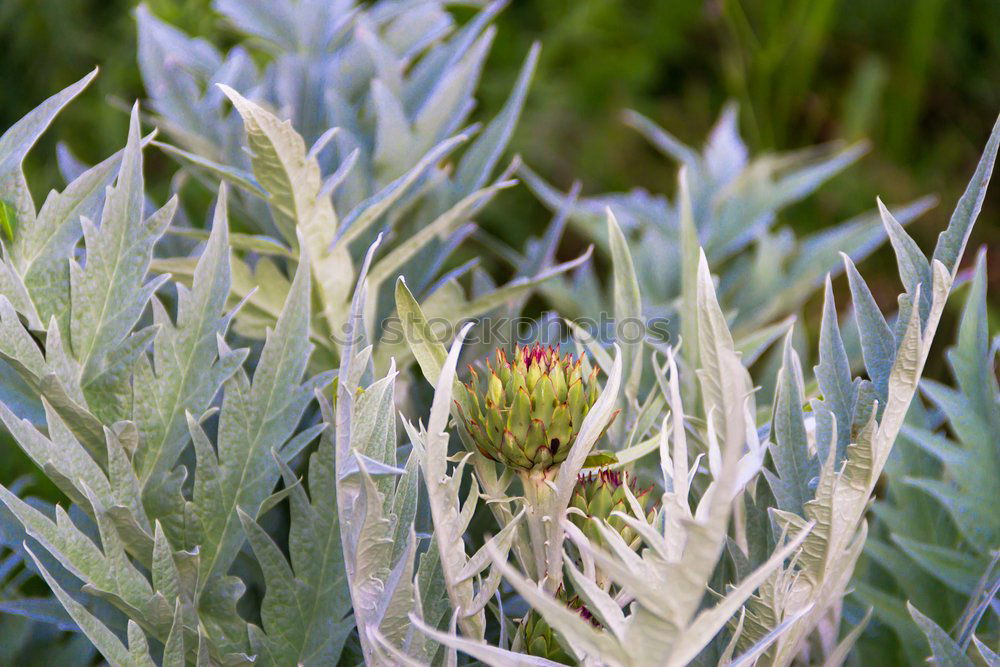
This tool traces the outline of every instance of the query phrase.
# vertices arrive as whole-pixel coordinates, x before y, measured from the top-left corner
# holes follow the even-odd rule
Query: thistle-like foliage
[[[868,531],[864,515],[911,403],[970,230],[980,209],[1000,141],[998,121],[973,179],[929,261],[883,206],[882,221],[897,253],[904,291],[895,337],[849,258],[845,258],[868,378],[852,378],[828,277],[816,381],[822,395],[813,398],[806,413],[805,383],[795,350],[786,342],[770,423],[759,429],[751,378],[736,347],[703,252],[699,258],[696,284],[697,372],[702,419],[691,417],[682,397],[682,378],[671,349],[664,367],[654,363],[657,391],[670,412],[659,421],[658,445],[663,494],[661,508],[651,523],[629,486],[622,486],[632,511],[612,515],[642,538],[638,552],[607,522],[598,523],[602,544],[587,537],[559,504],[525,484],[523,500],[530,529],[539,522],[545,530],[528,530],[527,541],[546,545],[534,562],[513,563],[489,541],[485,547],[509,583],[561,637],[561,643],[582,663],[619,665],[686,664],[692,661],[749,662],[784,665],[813,650],[834,663],[842,661],[861,631],[858,627],[837,644],[840,605]],[[524,660],[505,647],[486,644],[463,628],[462,637],[421,625],[432,638],[493,665]],[[580,617],[555,596],[553,568],[566,569],[566,582],[598,620],[599,628]],[[618,468],[651,450],[638,435],[627,440],[640,442],[620,452]],[[615,401],[622,355],[598,403]],[[707,455],[707,470],[691,461],[690,440]],[[643,397],[636,425],[655,402]],[[937,655],[944,643],[927,628]],[[628,264],[615,267],[615,277],[629,276]],[[738,507],[736,528],[729,534],[732,507]],[[609,211],[610,239],[619,229]],[[771,489],[752,483],[761,473]],[[559,497],[560,481],[557,476],[551,497]],[[766,510],[768,492],[778,506]]]
[[[384,378],[366,383],[371,374],[371,347],[362,345],[366,340],[363,323],[367,283],[366,274],[380,238],[368,251],[352,301],[352,310],[347,330],[349,336],[338,378],[335,408],[323,395],[317,395],[327,428],[320,450],[330,457],[333,490],[340,521],[340,543],[329,548],[342,548],[348,587],[364,659],[371,664],[389,664],[391,652],[399,652],[415,660],[432,657],[437,647],[409,629],[408,617],[420,599],[432,605],[426,608],[432,617],[441,606],[434,598],[442,593],[437,577],[440,572],[434,561],[435,553],[421,557],[420,569],[415,578],[417,539],[413,528],[417,509],[418,476],[416,450],[412,450],[404,470],[397,467],[394,391],[397,370],[392,365]]]
[[[980,210],[1000,142],[1000,120],[991,135],[974,177],[958,204],[947,229],[940,236],[932,258],[928,260],[887,210],[882,208],[883,221],[897,254],[901,280],[908,291],[902,293],[895,337],[875,305],[870,292],[849,260],[845,259],[869,380],[851,380],[842,353],[831,354],[830,363],[822,363],[816,370],[820,386],[858,387],[851,411],[844,414],[828,389],[822,403],[814,403],[816,456],[822,455],[815,493],[799,511],[790,497],[783,506],[779,489],[800,485],[804,480],[801,466],[770,477],[780,508],[772,513],[780,526],[792,531],[811,521],[815,523],[796,562],[776,575],[747,606],[747,638],[752,639],[774,628],[777,621],[799,611],[805,615],[779,639],[767,659],[775,664],[786,664],[802,647],[809,633],[817,627],[846,588],[868,531],[864,513],[907,413],[971,229]],[[820,349],[842,350],[833,308],[826,308]],[[772,428],[799,452],[795,459],[806,462],[813,456],[788,422],[783,428],[775,418]],[[844,462],[838,457],[837,434],[849,428],[850,437]],[[832,299],[831,290],[827,291],[828,305]],[[776,461],[782,455],[771,450]],[[891,360],[883,355],[889,349]]]
[[[488,24],[505,3],[492,2],[460,29],[439,1],[404,5],[386,0],[362,9],[353,2],[304,2],[257,0],[249,3],[220,1],[214,5],[247,39],[224,55],[204,41],[190,38],[139,8],[140,64],[158,124],[176,144],[157,144],[212,187],[220,180],[234,185],[234,216],[262,235],[232,235],[233,246],[262,256],[254,263],[234,258],[233,296],[248,300],[235,321],[238,333],[260,338],[272,324],[291,288],[279,267],[308,253],[321,316],[312,323],[311,336],[320,349],[314,363],[337,364],[362,252],[379,231],[387,238],[368,274],[367,334],[375,343],[376,324],[392,313],[391,280],[402,273],[436,316],[454,322],[495,309],[526,293],[551,274],[543,270],[498,290],[468,296],[457,280],[474,266],[443,274],[446,259],[476,227],[468,221],[500,190],[512,185],[510,168],[494,180],[493,175],[518,118],[539,52],[533,48],[506,105],[485,128],[464,127],[475,104],[474,92],[495,31]],[[373,355],[382,373],[393,355],[401,366],[409,361],[407,347],[398,341]],[[158,260],[154,267],[182,279],[194,266],[188,258]],[[454,153],[462,143],[470,144],[458,158]],[[260,72],[252,55],[267,62]]]
[[[733,347],[721,334],[714,345],[704,345],[703,365],[708,368],[702,381],[718,390],[706,390],[704,402],[723,407],[718,431],[710,425],[708,435],[712,480],[692,512],[687,442],[676,364],[670,355],[671,373],[668,392],[673,403],[673,423],[665,419],[657,439],[663,476],[663,507],[652,524],[647,523],[642,507],[628,486],[620,486],[635,514],[614,514],[641,537],[643,549],[637,554],[618,532],[602,521],[597,524],[606,547],[592,543],[567,515],[567,507],[548,502],[541,507],[545,523],[558,524],[549,530],[546,541],[554,541],[554,533],[568,535],[582,565],[576,565],[573,558],[555,557],[550,546],[545,550],[548,579],[552,576],[551,568],[565,564],[569,583],[599,623],[600,629],[508,564],[504,555],[491,548],[490,554],[511,585],[560,633],[577,658],[597,664],[640,665],[683,664],[696,657],[754,590],[800,544],[807,531],[802,531],[712,609],[698,611],[725,541],[732,502],[742,489],[744,439],[753,420],[752,401],[748,403],[749,377]],[[706,344],[726,326],[703,258],[700,273],[702,296],[699,322]],[[506,650],[424,628],[433,637],[494,665],[518,659]],[[619,357],[600,401],[610,406],[617,393],[621,365]],[[598,567],[611,582],[600,583],[596,578]],[[561,490],[560,477],[556,477],[556,498]],[[559,549],[570,548],[560,539]],[[567,487],[572,494],[576,479]],[[774,638],[764,638],[764,647]]]
[[[859,587],[898,632],[943,664],[993,663],[991,624],[980,624],[996,596],[993,513],[997,387],[985,320],[985,261],[980,257],[951,362],[958,388],[924,382],[931,410],[912,409],[916,425],[904,425],[1000,146],[1000,120],[932,258],[927,258],[891,212],[880,204],[881,232],[862,221],[795,248],[791,269],[771,260],[773,214],[854,158],[852,149],[813,163],[798,156],[747,161],[727,115],[702,156],[633,117],[656,142],[685,162],[678,202],[662,220],[639,220],[642,198],[615,201],[598,227],[588,226],[588,204],[550,196],[561,212],[511,284],[499,289],[481,279],[472,302],[442,266],[470,217],[508,180],[491,175],[520,107],[533,53],[506,109],[451,163],[491,34],[496,2],[456,30],[437,2],[219,2],[216,7],[252,39],[224,57],[204,42],[189,39],[140,11],[143,63],[158,122],[177,145],[167,148],[217,193],[210,231],[172,228],[177,198],[157,209],[145,193],[139,107],[134,107],[125,149],[80,174],[36,209],[20,165],[39,135],[93,75],[56,95],[0,136],[0,219],[5,237],[0,264],[0,423],[64,498],[60,505],[26,499],[20,482],[0,485],[0,608],[22,623],[51,623],[50,656],[85,639],[112,665],[204,665],[457,664],[459,651],[488,664],[645,665],[843,663],[865,622],[840,635],[841,610],[867,535],[867,515],[879,475],[890,471],[889,499],[875,511],[883,525],[870,553],[889,569],[924,568],[969,602],[954,627],[912,586],[914,606],[891,605],[875,586]],[[619,321],[666,309],[682,318],[681,346],[631,339],[608,346],[577,326],[573,355],[535,346],[500,355],[484,385],[463,387],[456,371],[472,322],[444,346],[430,324],[522,305],[528,289],[580,263],[553,266],[552,257],[567,215],[605,246],[611,259],[611,308]],[[778,353],[773,392],[758,391],[756,357],[791,325],[772,321],[795,310],[827,273],[816,367],[804,369],[790,331]],[[852,262],[884,235],[893,243],[904,289],[895,316],[884,316]],[[840,325],[827,255],[841,246],[862,358],[852,364]],[[934,503],[947,534],[902,533],[910,499]],[[168,230],[203,240],[191,257],[156,259],[157,243]],[[414,409],[418,378],[396,374],[412,360],[434,390],[430,408],[397,421],[397,408]],[[889,459],[901,432],[941,465],[912,470],[912,452]],[[764,301],[746,291],[773,266],[787,284]],[[404,340],[384,337],[374,322],[395,309]],[[259,224],[256,236],[233,233],[230,218]],[[256,339],[251,350],[235,348],[231,326]],[[38,575],[55,597],[26,599]],[[37,647],[3,640],[4,658]],[[674,276],[650,285],[651,261]],[[744,250],[755,241],[758,255],[747,274]],[[939,412],[952,437],[931,433]]]
[[[145,216],[141,141],[136,107],[124,151],[79,176],[62,194],[53,192],[37,214],[24,190],[18,205],[16,235],[4,260],[5,272],[21,285],[0,295],[4,362],[20,382],[4,382],[0,419],[22,449],[73,503],[72,512],[27,502],[0,486],[0,500],[25,529],[24,552],[76,624],[111,664],[151,664],[149,637],[163,645],[164,663],[246,662],[252,654],[270,665],[335,660],[350,628],[339,548],[326,551],[327,561],[314,570],[310,545],[328,526],[299,519],[291,532],[290,546],[300,598],[291,608],[276,581],[280,554],[252,519],[286,497],[271,495],[284,469],[324,426],[298,426],[313,393],[331,381],[330,373],[302,380],[309,356],[310,272],[308,260],[301,261],[289,296],[264,343],[251,378],[242,367],[247,351],[230,349],[223,340],[231,317],[224,309],[231,282],[225,188],[220,191],[211,233],[194,266],[190,289],[177,285],[170,308],[159,296],[167,276],[147,280],[153,246],[170,221],[173,204]],[[12,157],[10,182],[23,182],[19,161],[56,110],[82,89],[90,77],[35,110],[0,141]],[[269,584],[259,628],[236,612],[236,604],[254,574],[231,574],[248,534]],[[63,274],[50,262],[51,278],[35,292],[22,278],[52,250],[34,245],[47,236],[63,243]],[[305,514],[300,487],[291,500],[294,515]],[[195,460],[181,460],[192,441]],[[302,610],[293,624],[289,616],[293,608]],[[221,389],[223,397],[218,408],[211,407]],[[72,257],[82,235],[83,252]],[[47,312],[48,325],[41,326],[40,313]],[[151,325],[141,316],[151,309]]]
[[[789,329],[804,303],[822,286],[826,274],[835,277],[844,270],[840,252],[858,262],[887,239],[878,212],[867,213],[801,238],[779,223],[782,210],[807,197],[861,156],[866,146],[825,145],[794,152],[751,157],[738,131],[736,107],[726,107],[701,151],[686,145],[648,119],[632,111],[625,114],[624,121],[642,134],[656,149],[681,166],[674,198],[638,189],[583,198],[573,202],[525,166],[519,171],[539,199],[555,212],[569,206],[569,222],[611,256],[619,255],[621,242],[628,241],[631,256],[628,268],[616,259],[616,265],[633,274],[643,298],[638,317],[669,319],[671,336],[684,340],[682,361],[693,368],[698,357],[695,307],[699,245],[717,276],[719,301],[730,320],[733,336],[748,366]],[[544,293],[565,317],[591,316],[598,312],[614,312],[617,321],[629,315],[629,298],[615,285],[613,292],[603,288],[594,271],[583,269],[572,278],[547,285]],[[905,225],[932,206],[933,198],[923,198],[894,210],[897,221]],[[609,232],[605,220],[609,208],[617,218],[622,236]]]
[[[986,250],[980,253],[969,287],[955,345],[947,353],[956,384],[953,388],[925,378],[920,389],[930,405],[930,412],[913,412],[902,430],[896,453],[887,464],[889,499],[875,506],[879,530],[864,546],[871,563],[854,585],[861,600],[874,608],[876,620],[892,628],[907,659],[915,662],[928,654],[920,631],[928,635],[928,623],[951,629],[964,654],[982,617],[986,621],[979,631],[988,645],[997,632],[995,614],[977,607],[997,594],[996,546],[1000,541],[1000,526],[992,501],[1000,494],[1000,459],[994,442],[1000,425],[1000,397],[994,367],[996,350],[989,337],[986,315]],[[865,642],[867,655],[891,657],[894,647]],[[948,430],[933,428],[942,417]],[[934,641],[930,642],[935,656],[941,658]],[[907,610],[906,601],[920,611]]]

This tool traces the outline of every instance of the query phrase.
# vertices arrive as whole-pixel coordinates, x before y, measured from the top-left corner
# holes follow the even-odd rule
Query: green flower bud
[[[479,382],[479,374],[471,369],[471,381],[466,385],[468,413],[460,403],[459,409],[464,426],[479,450],[486,457],[522,471],[544,471],[560,464],[565,460],[578,435],[580,426],[599,395],[596,367],[585,379],[582,373],[580,360],[575,360],[571,354],[560,357],[558,348],[536,345],[528,347],[517,346],[511,360],[503,350],[497,350],[495,366],[488,361],[485,386]]]
[[[652,522],[656,514],[655,503],[650,503],[652,486],[638,490],[635,478],[625,472],[603,470],[579,476],[569,506],[575,508],[581,513],[569,512],[569,519],[596,545],[605,545],[597,526],[599,520],[605,520],[611,528],[619,533],[626,543],[637,549],[641,543],[640,537],[620,516],[611,516],[615,511]],[[624,487],[629,487],[644,512],[644,516],[637,516],[627,498]]]
[[[523,618],[524,636],[524,652],[530,655],[543,658],[563,664],[572,665],[577,664],[576,658],[561,645],[554,632],[542,615],[533,609]],[[589,621],[596,627],[601,627],[577,595],[565,603],[568,608],[579,611],[582,618]],[[562,600],[566,599],[562,588],[557,593],[557,597]]]

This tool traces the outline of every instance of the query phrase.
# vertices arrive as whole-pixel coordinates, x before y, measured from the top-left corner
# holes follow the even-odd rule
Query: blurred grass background
[[[726,100],[739,101],[743,134],[753,151],[793,149],[836,139],[870,141],[870,154],[811,198],[786,212],[781,222],[807,232],[873,207],[876,194],[892,204],[934,192],[943,203],[911,226],[911,233],[929,250],[969,178],[1000,104],[1000,3],[995,0],[909,0],[638,0],[514,0],[498,19],[499,32],[481,86],[482,114],[490,115],[503,103],[532,40],[543,42],[542,58],[513,147],[541,174],[564,189],[580,178],[586,194],[640,187],[672,195],[677,169],[619,121],[621,109],[636,108],[686,142],[700,146]],[[29,176],[38,200],[50,187],[61,186],[54,158],[56,140],[65,142],[77,156],[92,163],[120,147],[126,132],[127,115],[108,101],[128,102],[142,95],[135,54],[134,0],[0,0],[0,81],[0,128],[9,126],[38,103],[98,65],[103,69],[94,86],[61,115],[28,160]],[[516,246],[543,227],[549,216],[524,188],[507,191],[486,213],[485,223]],[[225,47],[234,37],[210,8],[210,0],[147,0],[155,15]],[[887,248],[866,261],[865,272],[886,307],[898,291],[895,264]],[[991,195],[969,246],[1000,247],[1000,196]],[[174,163],[150,150],[146,177],[153,193],[165,194]],[[1000,251],[990,256],[993,303],[999,305]],[[928,370],[934,375],[943,370],[939,362]]]

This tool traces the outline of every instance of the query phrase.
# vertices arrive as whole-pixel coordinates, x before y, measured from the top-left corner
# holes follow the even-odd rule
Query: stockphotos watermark
[[[538,318],[483,317],[452,321],[442,317],[422,319],[413,318],[409,321],[395,315],[382,320],[375,337],[383,344],[396,345],[411,343],[436,343],[448,345],[468,322],[476,324],[465,337],[466,344],[493,347],[507,347],[513,344],[527,344],[538,342],[552,345],[573,343],[575,329],[602,343],[632,344],[642,342],[656,346],[668,344],[671,339],[670,319],[663,317],[615,319],[612,314],[603,312],[596,318],[583,318],[572,320],[572,326],[554,313],[547,312]],[[352,342],[349,327],[345,325],[340,331],[334,333],[333,340],[340,346],[361,342],[357,339]]]

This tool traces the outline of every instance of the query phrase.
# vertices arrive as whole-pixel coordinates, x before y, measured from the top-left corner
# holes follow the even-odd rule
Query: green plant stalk
[[[527,511],[526,518],[533,559],[535,581],[543,581],[547,592],[554,593],[561,581],[561,577],[550,577],[547,551],[546,547],[550,540],[550,532],[553,525],[555,491],[552,481],[559,468],[555,467],[542,471],[518,471],[522,483]]]

